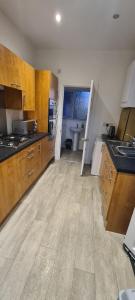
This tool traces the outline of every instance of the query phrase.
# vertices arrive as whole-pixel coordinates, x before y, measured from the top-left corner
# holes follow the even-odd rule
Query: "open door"
[[[80,175],[82,176],[83,174],[85,161],[86,155],[86,151],[89,139],[89,130],[90,124],[91,114],[91,110],[93,102],[94,86],[94,81],[92,80],[91,82],[90,93],[88,106],[87,117],[86,123],[85,134],[83,141],[84,142],[83,147],[82,161],[81,166],[81,171]]]

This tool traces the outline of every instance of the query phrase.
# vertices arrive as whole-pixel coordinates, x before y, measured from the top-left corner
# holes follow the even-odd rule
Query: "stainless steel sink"
[[[135,157],[135,147],[121,146],[116,146],[118,152],[122,155],[128,157]]]
[[[131,146],[131,143],[127,141],[123,141],[113,140],[109,140],[107,141],[111,142],[112,145],[119,146],[124,146],[128,147]]]
[[[111,148],[114,156],[123,157],[131,158],[135,158],[135,147],[132,147],[130,143],[126,142],[118,142],[120,143],[111,144]]]

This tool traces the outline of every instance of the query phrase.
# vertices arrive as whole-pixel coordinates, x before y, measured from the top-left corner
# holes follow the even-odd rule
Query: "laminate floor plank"
[[[0,257],[0,285],[1,287],[4,282],[5,278],[7,275],[7,274],[9,271],[13,263],[13,260],[4,258],[2,257]]]
[[[77,236],[76,252],[75,259],[75,267],[81,270],[89,272],[94,273],[94,229],[93,208],[93,204],[92,191],[83,188],[82,190],[81,197],[80,220],[79,218],[79,228]]]
[[[95,281],[95,276],[91,274],[88,272],[83,271],[78,269],[74,269],[73,278],[71,293],[69,300],[94,300],[96,295],[95,294],[96,290]]]
[[[124,236],[105,231],[101,207],[101,196],[97,177],[89,175],[89,167],[86,171],[86,176],[80,176],[80,162],[69,162],[62,159],[50,165],[37,182],[28,192],[22,200],[17,208],[2,228],[0,232],[0,299],[5,300],[82,300],[112,300],[117,299],[119,289],[134,287],[135,283],[133,272],[129,260],[122,247],[123,237]]]
[[[44,247],[41,246],[39,250],[35,259],[35,262],[29,274],[25,285],[20,298],[22,300],[27,300],[25,299],[32,300],[44,300],[47,292],[50,281],[52,274],[55,257],[56,253],[52,249]]]
[[[41,242],[41,238],[43,234],[44,225],[42,222],[36,221],[32,224],[32,227],[25,239],[23,244],[14,261],[8,273],[4,282],[0,287],[0,299],[6,300],[10,300],[12,299],[16,300],[20,299],[23,289],[30,271],[35,261],[35,258]]]

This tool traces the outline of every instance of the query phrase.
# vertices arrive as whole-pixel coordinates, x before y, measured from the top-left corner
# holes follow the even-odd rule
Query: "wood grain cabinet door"
[[[107,230],[113,231],[118,233],[125,234],[127,230],[133,211],[135,207],[135,175],[133,174],[119,173],[118,174],[114,190],[113,191],[112,199],[110,207],[109,206],[108,219]]]
[[[135,136],[135,108],[131,108],[130,111],[130,112],[127,124],[125,129],[124,140],[127,141],[131,140],[132,139],[130,138]]]
[[[23,110],[26,111],[34,111],[35,109],[35,72],[34,68],[25,62],[23,60],[22,65],[22,77],[23,95]]]
[[[108,212],[110,204],[115,182],[117,176],[117,172],[114,166],[110,156],[106,145],[103,145],[103,147],[102,154],[103,152],[102,159],[100,173],[100,182],[102,194],[102,206],[103,216],[106,223],[108,216]]]
[[[21,84],[20,67],[19,63],[20,59],[17,56],[4,46],[0,45],[0,70],[1,68],[0,77],[0,84],[2,84],[6,86],[14,88],[19,89],[21,90],[22,86]]]
[[[42,138],[42,141],[41,148],[42,146],[41,151],[41,166],[42,170],[45,169],[45,168],[47,165],[49,161],[49,153],[48,142],[48,138],[44,138],[43,140]]]
[[[18,201],[20,196],[18,180],[17,161],[15,156],[11,158],[0,164],[0,196],[1,194],[0,203],[0,223],[5,218]]]
[[[57,101],[58,97],[58,79],[52,72],[50,75],[50,99],[52,99],[56,101]]]
[[[20,195],[22,196],[34,181],[39,175],[41,172],[41,141],[40,141],[38,142],[37,142],[25,149],[18,153],[18,161],[19,177],[19,181]]]

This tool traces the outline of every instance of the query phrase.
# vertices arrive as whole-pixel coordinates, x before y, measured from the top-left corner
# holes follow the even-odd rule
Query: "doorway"
[[[55,152],[55,160],[59,160],[63,154],[63,159],[64,159],[64,155],[62,150],[68,150],[72,151],[72,153],[74,156],[73,161],[76,161],[75,156],[76,156],[73,152],[73,142],[72,138],[69,139],[71,144],[71,148],[70,149],[66,149],[66,145],[65,143],[63,148],[63,131],[64,111],[65,89],[80,89],[84,91],[89,93],[89,98],[87,108],[87,116],[86,120],[78,120],[74,119],[74,116],[76,116],[76,112],[73,110],[72,118],[69,118],[71,123],[71,119],[73,121],[81,121],[85,122],[85,126],[82,125],[82,132],[84,128],[84,136],[81,140],[79,139],[77,152],[78,151],[80,150],[79,154],[80,153],[81,153],[80,158],[82,156],[81,166],[80,171],[81,169],[80,175],[82,176],[84,173],[84,168],[86,164],[90,166],[92,152],[93,142],[93,131],[94,109],[95,104],[94,106],[95,91],[94,82],[95,81],[91,80],[90,88],[89,88],[67,87],[62,84],[62,82],[59,83],[59,100],[58,104],[57,121],[56,133]],[[79,146],[82,141],[83,147],[83,149],[80,149]],[[82,102],[78,100],[78,105]],[[77,125],[76,128],[79,128],[79,125]],[[67,157],[65,152],[65,160],[66,158]],[[79,113],[80,115],[80,109],[78,109]],[[70,153],[71,155],[71,152],[67,152]],[[80,159],[79,160],[80,163]]]
[[[82,159],[83,149],[83,138],[85,134],[86,122],[87,118],[88,106],[90,94],[90,88],[74,87],[64,87],[64,97],[63,106],[62,125],[61,146],[61,158],[70,162],[77,162],[81,163]]]

